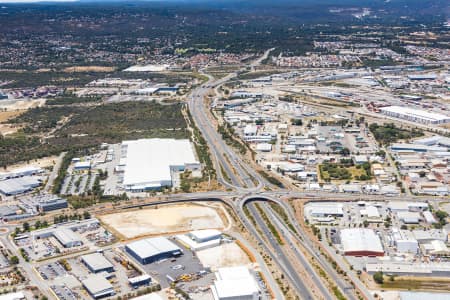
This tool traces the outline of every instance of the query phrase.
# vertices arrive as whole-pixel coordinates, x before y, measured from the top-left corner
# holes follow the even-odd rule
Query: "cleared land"
[[[227,243],[219,246],[208,249],[202,250],[197,252],[197,256],[202,264],[206,267],[210,267],[214,271],[222,267],[228,267],[244,265],[251,263],[249,259],[245,252],[235,243]]]
[[[210,229],[212,228],[221,229],[225,226],[219,214],[215,209],[198,205],[187,205],[180,205],[160,206],[156,209],[152,208],[134,211],[130,211],[100,216],[103,223],[126,238],[132,238],[145,235],[153,235],[180,232],[203,229]]]
[[[450,291],[450,281],[448,278],[444,278],[410,277],[405,276],[403,277],[396,277],[394,281],[391,281],[387,278],[385,278],[384,282],[380,287],[387,289],[412,290],[422,290],[427,291],[425,290],[436,291],[443,291],[447,292]]]

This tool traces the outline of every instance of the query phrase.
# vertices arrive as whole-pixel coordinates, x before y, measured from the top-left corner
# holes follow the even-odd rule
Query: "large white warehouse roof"
[[[126,186],[140,186],[144,189],[150,187],[159,187],[165,185],[170,185],[172,181],[171,172],[171,168],[183,168],[187,165],[192,164],[200,164],[195,157],[193,148],[189,140],[161,139],[139,139],[141,140],[127,141],[123,141],[123,147],[126,147],[126,155],[123,184]]]
[[[366,256],[377,255],[383,255],[384,253],[382,245],[380,240],[373,230],[364,228],[352,228],[341,230],[341,237],[343,249],[346,255]]]
[[[162,253],[180,251],[181,253],[181,249],[175,244],[166,238],[164,237],[156,237],[154,238],[150,238],[130,243],[126,246],[130,249],[140,257],[145,258],[156,256]]]
[[[220,268],[216,273],[217,280],[215,281],[213,286],[211,286],[212,293],[215,300],[238,299],[258,299],[258,295],[260,290],[256,281],[252,274],[251,274],[247,268],[243,266],[236,267]]]
[[[402,118],[409,119],[412,121],[417,121],[423,123],[444,123],[449,121],[450,117],[442,114],[430,112],[422,110],[414,109],[408,107],[394,106],[390,106],[386,107],[379,108],[383,113]]]

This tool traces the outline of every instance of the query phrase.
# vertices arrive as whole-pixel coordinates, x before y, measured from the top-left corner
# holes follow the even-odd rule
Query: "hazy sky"
[[[78,0],[0,0],[0,3],[4,4],[7,3],[27,3],[44,2],[74,2]]]

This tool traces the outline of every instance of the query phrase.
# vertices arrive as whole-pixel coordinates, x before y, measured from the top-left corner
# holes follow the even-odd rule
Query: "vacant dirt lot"
[[[203,229],[223,229],[224,223],[219,214],[214,208],[191,204],[181,205],[169,205],[139,210],[122,212],[114,214],[104,215],[99,217],[103,223],[126,238],[132,238],[140,236],[172,233]]]
[[[70,72],[68,73],[77,72],[111,72],[115,70],[115,68],[114,67],[100,66],[76,66],[72,67],[68,67],[62,70],[65,72]]]
[[[40,106],[44,105],[46,100],[44,99],[33,99],[31,100],[3,100],[0,104],[0,110],[4,110],[0,113],[4,114],[4,118],[11,118],[16,115],[9,115],[11,114],[15,114],[17,115],[22,113],[26,110],[31,108]]]
[[[214,271],[222,267],[231,267],[235,266],[246,265],[250,263],[249,259],[245,252],[235,243],[227,243],[213,248],[202,250],[197,252],[197,255],[201,263],[206,267],[210,267]]]

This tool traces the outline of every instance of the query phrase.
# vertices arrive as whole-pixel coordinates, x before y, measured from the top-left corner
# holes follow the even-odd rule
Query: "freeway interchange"
[[[365,299],[372,299],[371,295],[359,280],[351,285],[340,277],[337,273],[323,257],[317,253],[312,242],[301,236],[308,237],[297,223],[293,212],[289,204],[279,198],[283,196],[311,198],[310,195],[296,195],[290,191],[278,189],[274,192],[262,192],[264,187],[273,187],[263,178],[237,154],[231,149],[221,137],[209,115],[209,110],[205,101],[212,89],[217,88],[237,76],[239,72],[232,73],[218,80],[203,72],[202,73],[208,77],[208,81],[193,91],[189,98],[188,106],[193,119],[208,144],[214,166],[217,171],[217,178],[219,182],[233,191],[226,193],[224,197],[233,195],[236,200],[228,203],[234,210],[246,228],[257,241],[260,248],[276,262],[278,268],[288,280],[290,287],[294,289],[296,295],[301,299],[335,299],[326,283],[309,263],[304,253],[298,249],[299,244],[306,250],[308,255],[315,258],[321,269],[325,271],[343,295],[348,299],[357,299],[353,285],[357,287]],[[280,205],[290,220],[291,224],[295,224],[296,233],[292,232],[276,215],[266,203],[261,204],[263,212],[254,207],[254,201],[269,201]],[[287,242],[288,246],[282,247],[275,239],[260,214],[269,215],[282,239]],[[303,278],[299,274],[297,264],[288,257],[289,254],[301,263],[304,269],[311,278],[311,286],[306,285]],[[253,69],[267,57],[272,49],[269,49],[258,59],[243,68]],[[213,196],[213,193],[205,193],[206,198],[223,198],[219,195]],[[277,290],[274,294],[280,299],[281,293],[276,286],[271,288]],[[329,198],[322,195],[316,199],[335,199],[334,194]],[[187,198],[200,199],[193,194],[189,194]]]
[[[289,284],[299,299],[332,299],[336,298],[355,299],[375,299],[372,294],[348,266],[340,266],[346,275],[339,274],[330,261],[330,255],[326,257],[304,229],[296,220],[295,213],[287,200],[295,198],[307,201],[334,201],[385,200],[384,196],[368,195],[352,195],[321,192],[315,194],[300,192],[274,187],[228,146],[217,131],[213,119],[210,115],[207,97],[213,90],[217,90],[220,86],[233,79],[243,70],[253,69],[266,58],[272,49],[269,49],[258,59],[245,66],[239,71],[231,73],[220,79],[216,80],[201,70],[201,73],[208,77],[208,81],[193,91],[189,97],[188,106],[193,119],[206,141],[217,173],[217,178],[220,183],[228,188],[228,192],[212,192],[171,196],[166,201],[173,201],[219,200],[231,207],[247,230],[256,241],[261,251],[270,257]],[[291,225],[290,229],[268,203],[277,204],[284,212]],[[280,244],[262,216],[270,219],[270,225],[274,227],[284,244]],[[421,198],[410,194],[400,197],[391,197],[390,200],[416,200]],[[284,298],[278,286],[271,286],[275,298]],[[304,272],[307,278],[300,276],[299,272]],[[310,263],[313,259],[315,266]]]
[[[238,233],[229,233],[246,243],[247,248],[251,249],[272,292],[273,298],[284,299],[283,289],[273,269],[269,270],[265,258],[269,260],[281,277],[298,299],[375,299],[371,293],[348,266],[340,266],[347,275],[339,274],[323,251],[297,221],[295,212],[288,200],[293,199],[301,199],[305,201],[336,201],[385,200],[383,196],[371,195],[352,195],[321,192],[315,194],[274,187],[228,145],[222,138],[210,113],[207,97],[212,91],[238,76],[240,71],[234,72],[218,80],[201,70],[201,73],[208,77],[208,81],[192,91],[188,99],[188,107],[193,121],[207,143],[219,183],[226,187],[227,191],[217,191],[164,195],[151,199],[140,200],[136,204],[125,203],[114,206],[115,210],[182,202],[219,201],[231,208],[253,240],[249,242]],[[40,278],[30,263],[19,257],[20,263],[33,285],[40,286],[43,294],[48,298],[55,298],[47,283]],[[9,232],[16,226],[3,224],[6,231],[0,234],[0,240],[12,253],[17,253],[18,249],[8,237]],[[266,58],[272,49],[268,49],[261,57],[242,68],[252,70]],[[391,197],[390,200],[415,200],[421,197],[410,195],[399,197]],[[104,213],[101,206],[92,208],[92,214]],[[276,205],[284,213],[284,219],[270,204]]]

